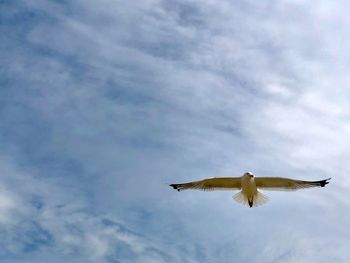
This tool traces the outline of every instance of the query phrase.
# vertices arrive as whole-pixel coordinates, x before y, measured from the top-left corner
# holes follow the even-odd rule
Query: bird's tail
[[[241,191],[239,192],[233,196],[233,199],[239,203],[251,207],[256,207],[264,204],[268,202],[268,197],[260,192],[259,191],[250,199]]]

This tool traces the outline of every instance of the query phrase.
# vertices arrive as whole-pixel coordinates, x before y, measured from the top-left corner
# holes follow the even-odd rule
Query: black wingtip
[[[178,185],[176,184],[170,184],[169,186],[178,191],[180,191],[180,189],[178,189]]]
[[[329,178],[321,181],[320,182],[321,187],[323,187],[330,182],[328,181],[332,179],[330,178]]]

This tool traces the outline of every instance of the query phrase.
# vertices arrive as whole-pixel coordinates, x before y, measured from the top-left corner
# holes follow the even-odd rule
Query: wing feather
[[[295,191],[299,189],[309,188],[314,187],[323,187],[330,182],[328,182],[331,178],[326,179],[318,181],[310,181],[296,180],[287,178],[275,177],[256,177],[255,180],[257,188],[259,188],[265,190],[287,191]]]
[[[216,190],[224,190],[241,189],[241,178],[239,177],[223,177],[221,178],[211,178],[187,183],[177,184],[171,184],[170,186],[179,191],[189,189],[195,189],[207,191]]]

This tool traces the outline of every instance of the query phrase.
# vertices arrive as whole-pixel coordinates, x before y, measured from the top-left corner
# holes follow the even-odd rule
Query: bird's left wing
[[[241,187],[241,178],[239,177],[224,177],[220,178],[211,178],[187,183],[177,184],[171,184],[170,186],[179,191],[189,189],[197,189],[206,191],[217,190],[221,190],[240,189]]]
[[[314,181],[305,181],[279,177],[256,177],[255,179],[256,187],[265,190],[290,191],[294,191],[300,189],[314,187],[323,187],[330,182],[327,182],[332,178],[324,179],[326,180]]]

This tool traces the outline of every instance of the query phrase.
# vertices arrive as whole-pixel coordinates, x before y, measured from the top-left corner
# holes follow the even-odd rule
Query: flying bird
[[[216,190],[242,190],[232,197],[238,202],[244,205],[248,205],[250,207],[254,207],[265,204],[268,200],[268,198],[258,190],[292,191],[295,191],[301,189],[315,187],[324,187],[331,178],[318,181],[307,181],[278,177],[255,177],[251,172],[246,172],[243,176],[239,177],[208,178],[203,180],[179,184],[171,184],[170,186],[179,191],[190,189],[195,189],[207,191]]]

